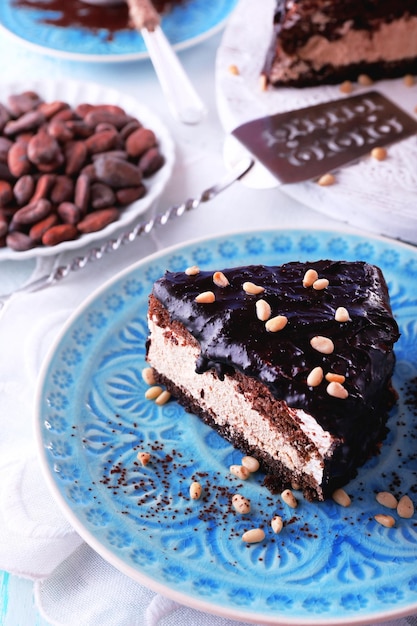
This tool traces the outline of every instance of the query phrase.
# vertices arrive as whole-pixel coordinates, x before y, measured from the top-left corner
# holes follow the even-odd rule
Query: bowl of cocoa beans
[[[0,104],[0,258],[19,259],[31,256],[56,254],[81,247],[99,239],[105,239],[134,225],[143,213],[152,209],[171,176],[174,162],[174,145],[168,131],[156,116],[132,97],[101,85],[64,81],[39,81],[29,85],[12,84],[3,86]]]

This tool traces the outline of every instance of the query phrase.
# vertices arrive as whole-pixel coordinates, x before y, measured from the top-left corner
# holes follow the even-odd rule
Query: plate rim
[[[117,236],[133,227],[147,211],[151,209],[163,193],[172,176],[176,158],[176,147],[172,136],[162,119],[141,102],[133,95],[105,84],[92,81],[80,81],[64,77],[60,79],[48,79],[36,78],[32,80],[0,81],[2,89],[2,101],[9,94],[30,89],[41,92],[54,92],[66,93],[58,88],[74,91],[80,94],[79,102],[85,101],[81,94],[95,91],[95,96],[101,94],[108,102],[118,103],[130,110],[135,110],[138,118],[142,117],[152,130],[156,129],[156,133],[163,146],[165,161],[163,167],[154,175],[156,179],[153,183],[153,177],[149,178],[148,190],[144,197],[126,206],[123,210],[131,211],[123,214],[120,219],[110,224],[101,230],[81,236],[74,240],[63,242],[55,246],[39,246],[23,251],[16,251],[6,246],[0,249],[0,261],[18,261],[42,257],[52,257],[65,252],[74,252]],[[71,106],[78,103],[68,102]],[[138,205],[137,211],[132,207]]]
[[[417,600],[406,608],[394,609],[348,619],[344,618],[314,618],[310,619],[274,616],[268,616],[229,607],[225,608],[196,598],[192,595],[172,588],[148,577],[143,571],[130,566],[99,541],[83,524],[65,500],[48,466],[42,435],[41,416],[42,392],[47,372],[56,350],[67,332],[73,324],[92,303],[129,274],[138,270],[141,266],[155,261],[187,247],[193,247],[204,243],[209,245],[218,240],[249,235],[293,234],[341,236],[359,240],[358,242],[371,240],[407,250],[417,257],[417,248],[410,244],[381,235],[362,233],[349,228],[341,229],[314,227],[306,228],[296,227],[294,228],[279,228],[239,229],[224,233],[198,237],[181,242],[155,252],[129,265],[108,279],[85,298],[74,310],[56,335],[43,360],[38,378],[35,395],[35,407],[33,425],[37,456],[40,462],[41,470],[51,494],[65,517],[74,529],[91,548],[122,573],[148,588],[185,606],[214,615],[253,624],[263,624],[267,626],[368,626],[377,622],[409,616],[417,612]]]
[[[133,52],[102,54],[86,53],[56,49],[26,39],[21,35],[13,31],[4,24],[0,17],[0,30],[17,42],[38,53],[44,54],[69,61],[99,63],[120,63],[149,60],[149,54],[146,49],[137,53]],[[186,38],[181,41],[172,44],[173,49],[178,52],[197,45],[210,38],[223,29],[231,13],[236,7],[238,0],[225,0],[229,5],[225,16],[214,25],[203,32]]]

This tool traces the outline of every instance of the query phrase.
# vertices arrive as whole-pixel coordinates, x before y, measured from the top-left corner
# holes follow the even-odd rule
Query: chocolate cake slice
[[[387,415],[397,397],[390,383],[395,361],[393,346],[400,335],[391,311],[387,286],[380,269],[367,263],[322,260],[309,263],[294,262],[274,267],[260,265],[231,268],[213,272],[190,268],[184,272],[168,272],[155,283],[149,301],[149,336],[147,344],[147,358],[157,377],[188,411],[196,414],[244,453],[255,456],[266,474],[265,483],[274,492],[295,484],[299,485],[308,499],[325,499],[338,487],[346,484],[369,457],[377,452],[386,434]]]
[[[281,85],[301,87],[329,83],[337,83],[346,80],[356,81],[363,74],[375,80],[417,73],[417,3],[413,0],[371,0],[364,2],[357,0],[277,0],[272,44],[265,70],[269,83],[276,86]]]

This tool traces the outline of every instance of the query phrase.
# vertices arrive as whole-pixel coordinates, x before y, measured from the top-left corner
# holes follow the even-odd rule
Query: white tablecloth
[[[89,294],[117,272],[149,253],[192,238],[244,229],[271,227],[306,227],[341,228],[341,224],[304,207],[278,190],[255,191],[238,182],[215,200],[186,215],[171,225],[125,246],[66,278],[53,287],[35,293],[15,296],[0,313],[0,409],[2,434],[0,444],[0,569],[33,581],[37,609],[48,623],[66,626],[127,626],[140,625],[181,626],[190,625],[230,626],[236,622],[183,607],[143,587],[121,574],[88,547],[72,529],[54,503],[42,478],[33,439],[32,425],[38,372],[49,347],[71,313]],[[67,78],[99,82],[133,95],[159,115],[171,132],[178,148],[173,177],[161,199],[159,207],[165,208],[196,194],[219,179],[224,172],[222,153],[224,134],[217,116],[214,88],[214,62],[220,34],[181,54],[181,59],[208,107],[208,117],[197,127],[181,126],[173,120],[164,102],[152,68],[148,61],[113,65],[72,62],[35,53],[2,34],[0,38],[0,55],[3,60],[1,81],[11,81],[38,78]],[[0,293],[7,292],[69,260],[70,254],[55,257],[0,263]],[[29,622],[13,620],[13,615],[21,615],[17,601],[3,597],[8,626],[30,626]],[[400,623],[415,624],[411,618]]]

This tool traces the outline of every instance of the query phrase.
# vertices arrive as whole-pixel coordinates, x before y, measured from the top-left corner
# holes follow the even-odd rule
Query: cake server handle
[[[118,250],[121,246],[135,241],[137,237],[149,233],[157,227],[164,226],[176,218],[180,217],[189,211],[198,208],[201,204],[212,200],[235,182],[241,179],[254,166],[254,160],[249,157],[245,157],[223,176],[219,182],[203,191],[198,197],[188,199],[180,205],[174,205],[146,221],[141,221],[129,230],[122,233],[117,237],[107,240],[100,246],[89,249],[85,255],[76,257],[67,264],[58,266],[49,273],[24,285],[16,290],[8,294],[0,295],[0,311],[9,299],[17,294],[32,293],[53,285],[73,272],[81,269],[91,262],[101,259],[107,253]]]
[[[151,60],[168,104],[174,116],[184,124],[196,124],[202,121],[206,114],[206,109],[185,71],[176,54],[160,26],[160,17],[150,0],[127,0],[130,18],[134,26],[141,34],[145,42]]]

